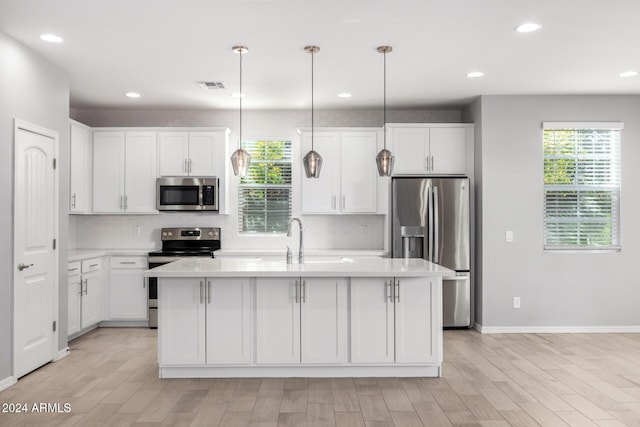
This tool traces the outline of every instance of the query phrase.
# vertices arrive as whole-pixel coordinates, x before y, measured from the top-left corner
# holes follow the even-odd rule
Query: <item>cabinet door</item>
[[[225,132],[191,132],[189,135],[189,157],[188,166],[189,174],[193,176],[216,176],[222,178],[224,177],[224,167],[228,160],[225,155]]]
[[[258,364],[285,364],[300,363],[300,308],[299,299],[300,284],[298,279],[286,278],[258,278],[256,285],[256,355]]]
[[[96,213],[118,213],[123,211],[124,205],[124,171],[125,149],[125,136],[124,132],[95,132],[93,139],[93,211]]]
[[[127,132],[126,137],[125,172],[125,212],[130,213],[156,213],[156,180],[157,176],[156,139],[156,132]]]
[[[342,132],[340,145],[341,161],[341,212],[346,213],[377,213],[377,189],[378,175],[375,160],[377,153],[377,131],[367,132]]]
[[[441,322],[437,318],[441,311],[437,306],[434,296],[434,288],[436,280],[422,277],[397,278],[395,301],[395,359],[397,363],[410,363],[433,362],[439,357],[439,344],[436,337],[430,332],[441,328]]]
[[[159,176],[185,176],[188,174],[189,144],[189,132],[160,132],[158,135],[158,154]]]
[[[347,295],[346,278],[303,278],[301,289],[301,363],[311,363],[336,364],[348,362],[347,349]]]
[[[314,150],[324,157],[319,178],[307,178],[304,171],[304,167],[300,167],[301,185],[301,213],[327,214],[340,212],[340,181],[339,177],[340,169],[339,147],[340,135],[336,132],[314,132]],[[300,164],[302,164],[304,156],[311,150],[311,134],[305,131],[301,137],[301,142]]]
[[[466,174],[466,135],[467,129],[463,127],[453,128],[430,128],[430,138],[431,174]]]
[[[88,198],[90,193],[91,179],[90,158],[91,132],[88,128],[72,123],[70,126],[70,189],[69,199],[70,203],[69,210],[70,213],[85,213],[90,210],[91,202]]]
[[[99,323],[101,319],[100,310],[101,312],[101,288],[100,271],[82,275],[83,283],[82,308],[81,323],[81,328],[83,329],[89,326]]]
[[[158,278],[158,323],[159,361],[160,365],[204,364],[206,351],[205,340],[206,323],[204,290],[205,284],[205,278]]]
[[[351,363],[394,363],[394,307],[392,291],[393,279],[379,278],[370,278],[352,277],[351,282]]]
[[[250,285],[249,278],[207,278],[206,323],[206,354],[207,364],[249,364],[251,360],[250,334],[251,328],[251,312]]]
[[[110,318],[116,320],[120,319],[133,320],[147,320],[148,301],[146,283],[142,273],[144,269],[113,269],[110,273]]]
[[[394,156],[393,175],[410,174],[423,174],[428,172],[429,140],[429,128],[393,128],[389,130],[392,143],[392,152]]]
[[[81,276],[77,274],[68,277],[68,336],[81,330],[80,323],[81,295]]]

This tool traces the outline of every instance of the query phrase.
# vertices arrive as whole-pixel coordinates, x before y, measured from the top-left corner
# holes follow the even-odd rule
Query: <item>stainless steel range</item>
[[[213,258],[215,251],[220,249],[220,228],[204,227],[196,228],[163,228],[161,231],[162,249],[148,254],[148,265],[149,269],[157,267],[171,262],[190,257]],[[157,278],[149,277],[148,315],[150,328],[157,328],[157,312],[158,308],[157,295]]]

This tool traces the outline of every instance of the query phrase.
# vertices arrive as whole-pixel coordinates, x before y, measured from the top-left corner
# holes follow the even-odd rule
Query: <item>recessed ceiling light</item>
[[[638,72],[636,71],[627,71],[619,74],[619,76],[623,78],[632,77],[636,77],[638,74]]]
[[[247,95],[243,93],[233,93],[231,96],[234,98],[243,98]]]
[[[62,43],[63,41],[64,40],[60,37],[52,34],[43,34],[39,37],[44,41],[45,41],[53,43]]]
[[[542,28],[543,27],[539,24],[535,23],[525,23],[520,25],[515,28],[516,31],[522,33],[526,33],[536,31]]]
[[[465,75],[469,78],[478,78],[484,76],[484,73],[479,71],[473,71],[475,72],[470,72]]]
[[[352,96],[352,94],[350,93],[339,93],[337,96],[341,98],[351,98]]]
[[[128,92],[124,95],[130,98],[139,98],[141,97],[140,93],[134,92]]]

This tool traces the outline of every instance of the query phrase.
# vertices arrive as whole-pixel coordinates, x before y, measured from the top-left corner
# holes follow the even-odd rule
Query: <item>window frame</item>
[[[624,127],[623,122],[543,122],[542,125],[543,177],[543,248],[544,252],[621,252],[621,195],[622,131]],[[612,172],[617,183],[580,184],[576,183],[568,184],[545,184],[545,166],[549,158],[545,152],[545,139],[547,131],[559,131],[561,130],[599,130],[618,131],[617,144],[611,151],[616,157],[612,165],[618,169]],[[577,194],[582,191],[590,191],[594,197],[598,192],[602,195],[610,194],[610,204],[611,218],[609,222],[611,226],[611,244],[607,245],[591,244],[580,244],[564,245],[547,242],[548,224],[558,224],[563,223],[556,216],[556,221],[548,221],[552,217],[548,216],[547,203],[547,198],[550,191],[560,192],[564,191],[576,193],[576,215],[567,219],[566,223],[575,223],[579,227],[590,222],[597,223],[599,221],[580,221],[579,201],[588,196]],[[583,156],[578,154],[565,156],[569,159],[575,159],[577,165],[583,160],[595,161],[598,157],[598,153],[590,152]],[[611,167],[606,171],[611,175]],[[611,191],[608,194],[606,189],[610,187]],[[550,157],[560,158],[556,155]],[[561,188],[566,185],[566,189]]]
[[[288,146],[285,152],[285,156],[283,161],[269,162],[274,163],[288,164],[288,183],[278,184],[243,182],[246,178],[238,178],[237,185],[237,201],[236,206],[238,211],[237,222],[237,234],[243,236],[269,236],[286,234],[286,227],[282,230],[266,231],[268,230],[246,230],[245,225],[243,209],[243,205],[247,200],[243,195],[243,191],[254,189],[263,190],[266,192],[270,190],[279,190],[283,189],[288,191],[288,203],[287,222],[293,215],[293,169],[294,165],[293,158],[293,142],[291,138],[281,137],[255,137],[243,139],[242,144],[243,149],[247,150],[251,155],[248,178],[252,170],[251,167],[258,162],[262,163],[263,159],[258,160],[251,149],[253,146],[262,141],[267,142],[283,142]],[[265,216],[265,228],[267,228],[268,221],[267,212],[269,212],[268,205],[268,199],[266,199],[263,213]]]

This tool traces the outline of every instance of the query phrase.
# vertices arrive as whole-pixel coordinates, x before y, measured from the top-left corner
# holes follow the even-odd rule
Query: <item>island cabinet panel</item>
[[[248,278],[162,278],[159,287],[159,360],[162,365],[234,365],[250,363],[250,331],[251,313],[250,286]]]
[[[159,315],[158,333],[159,337],[159,360],[160,364],[174,365],[205,364],[206,356],[205,331],[205,323],[206,319],[204,299],[204,278],[163,278],[158,289],[159,305],[158,309]]]
[[[256,285],[256,363],[261,364],[285,364],[300,363],[300,281],[296,278],[258,278]]]
[[[351,281],[351,362],[356,363],[394,363],[394,324],[393,279],[387,278],[369,278],[353,277]]]
[[[348,362],[347,350],[348,346],[347,339],[348,326],[347,319],[347,291],[346,278],[303,278],[301,282],[301,363],[317,363],[328,364]]]
[[[396,278],[394,288],[395,310],[395,362],[400,363],[416,363],[435,362],[441,353],[438,335],[431,332],[442,328],[441,313],[441,301],[435,296],[439,293],[433,291],[438,282],[432,279],[417,277]]]

